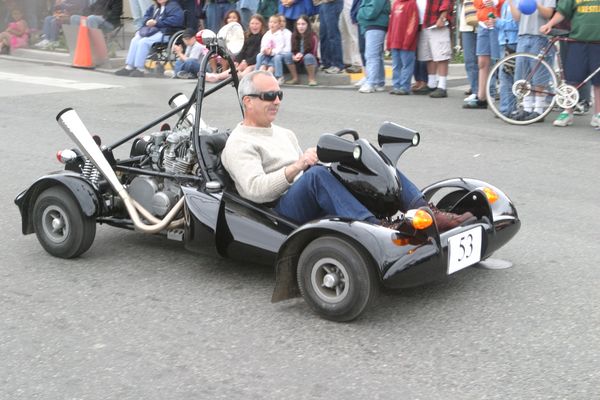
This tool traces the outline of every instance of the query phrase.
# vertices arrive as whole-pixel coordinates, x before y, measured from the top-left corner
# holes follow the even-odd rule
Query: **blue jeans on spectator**
[[[113,30],[114,26],[109,22],[105,20],[103,16],[97,15],[91,15],[87,17],[87,24],[88,28],[92,28],[101,29],[107,32]],[[80,26],[81,15],[72,15],[70,19],[70,25]]]
[[[206,28],[216,33],[222,27],[224,18],[228,11],[236,9],[236,3],[223,2],[225,3],[211,3],[206,5]]]
[[[477,36],[475,32],[461,32],[461,36],[465,68],[470,86],[471,92],[476,94],[478,91],[478,64],[476,54],[476,50]]]
[[[316,57],[312,54],[308,53],[303,55],[303,59],[299,62],[302,63],[306,66],[312,65],[316,65],[317,63]],[[294,63],[294,62],[292,58],[292,53],[284,53],[283,56],[284,61],[286,65],[289,65]]]
[[[57,41],[61,25],[62,25],[58,19],[51,15],[45,17],[43,26],[43,30],[44,38],[50,41]]]
[[[365,52],[367,76],[367,84],[373,87],[381,86],[385,86],[385,78],[383,54],[384,52],[384,42],[386,31],[377,29],[370,29],[365,32]]]
[[[516,51],[529,53],[537,55],[544,46],[548,44],[548,40],[546,37],[539,35],[519,35]],[[519,57],[515,67],[515,79],[523,79],[528,75],[537,60],[523,57]],[[547,86],[550,79],[550,73],[544,68],[539,68],[531,80],[533,85]],[[550,50],[544,59],[551,65],[553,65],[554,50]]]
[[[392,81],[394,89],[403,89],[408,92],[410,91],[410,85],[414,69],[415,55],[416,55],[415,51],[411,51],[396,49],[391,49],[392,59],[392,66],[393,72]]]
[[[151,48],[152,44],[161,41],[163,37],[163,32],[158,32],[150,37],[141,37],[137,32],[133,38],[132,38],[126,60],[126,64],[137,69],[142,70],[145,68],[145,61]]]
[[[277,79],[283,76],[283,67],[284,57],[288,54],[292,55],[289,53],[283,53],[277,54],[273,56],[268,56],[262,53],[257,54],[257,59],[256,68],[259,69],[263,65],[275,68],[273,74]]]
[[[176,60],[174,68],[175,74],[182,71],[191,73],[196,77],[200,69],[200,60],[193,58],[189,58],[184,61],[180,60]]]
[[[507,116],[511,113],[516,110],[516,100],[512,92],[512,88],[514,81],[514,70],[506,72],[504,68],[500,68],[498,72],[499,72],[500,95],[500,102],[499,109],[501,113]],[[510,44],[508,45],[502,45],[501,47],[503,55],[506,51],[506,48],[509,47],[514,50],[517,44]]]
[[[328,3],[321,3],[319,7],[319,14],[320,26],[319,30],[321,49],[321,57],[322,65],[327,68],[332,67],[344,68],[342,53],[342,46],[341,35],[339,29],[339,22],[341,13],[343,9],[343,0],[334,0]]]
[[[355,220],[364,220],[374,223],[378,222],[374,215],[351,194],[348,190],[325,166],[315,166],[308,169],[289,189],[279,200],[274,210],[283,216],[301,224],[316,219],[326,217],[340,217]],[[416,208],[427,205],[426,201],[418,188],[402,174],[398,171],[398,175],[402,185],[402,190],[400,195],[401,211],[405,211],[412,208]]]

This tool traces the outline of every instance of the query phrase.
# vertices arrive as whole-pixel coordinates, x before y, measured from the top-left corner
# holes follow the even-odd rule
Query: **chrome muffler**
[[[181,224],[182,220],[175,221],[170,227],[171,222],[183,205],[184,200],[183,196],[163,219],[159,220],[146,210],[129,195],[126,189],[121,183],[100,149],[75,111],[71,107],[61,111],[56,118],[59,124],[67,134],[85,155],[95,166],[99,170],[122,200],[136,229],[146,233],[157,233],[168,227],[170,228]],[[142,221],[138,213],[138,208],[143,215],[154,224],[149,225]]]

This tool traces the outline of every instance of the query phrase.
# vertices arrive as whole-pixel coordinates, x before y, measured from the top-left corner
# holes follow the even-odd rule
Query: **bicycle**
[[[570,32],[563,30],[553,29],[550,33],[551,38],[548,44],[540,50],[539,54],[521,53],[513,53],[503,58],[492,67],[486,85],[486,93],[489,107],[495,115],[505,122],[518,125],[526,125],[541,121],[552,111],[555,105],[564,109],[574,108],[579,103],[579,93],[578,89],[600,72],[600,67],[587,76],[585,80],[575,86],[569,84],[565,82],[562,62],[559,56],[556,57],[556,70],[548,63],[547,59],[558,54],[557,47],[558,42],[576,42],[576,40],[566,37]],[[510,96],[507,101],[501,102],[502,96]],[[510,88],[501,83],[511,82]],[[496,90],[501,95],[496,97]],[[525,109],[534,109],[534,112]]]

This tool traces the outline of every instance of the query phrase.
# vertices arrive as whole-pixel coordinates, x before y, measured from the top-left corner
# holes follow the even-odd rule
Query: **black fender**
[[[81,175],[66,171],[61,171],[60,173],[44,176],[35,181],[30,187],[17,195],[15,202],[20,211],[22,219],[22,232],[26,235],[34,232],[32,216],[33,206],[39,195],[47,188],[58,185],[63,187],[70,191],[80,207],[82,213],[88,217],[95,217],[101,215],[103,205],[100,194],[94,186]]]
[[[382,271],[385,267],[387,255],[383,244],[387,241],[391,242],[393,231],[367,222],[333,218],[310,222],[303,225],[289,235],[279,250],[275,264],[276,282],[271,302],[276,302],[300,296],[296,275],[298,260],[303,249],[312,241],[325,235],[332,234],[342,237],[363,250],[371,259],[377,267],[377,274],[381,281]]]

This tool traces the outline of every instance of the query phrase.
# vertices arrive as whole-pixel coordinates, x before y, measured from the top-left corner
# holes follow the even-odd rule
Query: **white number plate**
[[[459,234],[449,237],[448,242],[448,275],[474,264],[480,261],[481,255],[482,229],[481,227],[477,227],[463,232]]]

